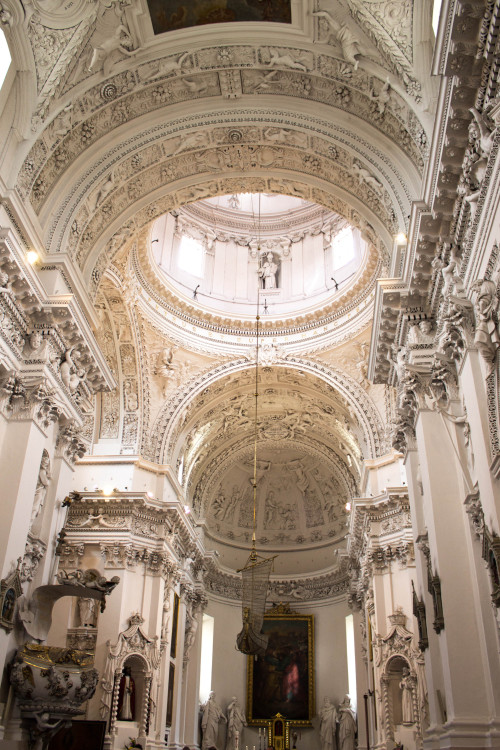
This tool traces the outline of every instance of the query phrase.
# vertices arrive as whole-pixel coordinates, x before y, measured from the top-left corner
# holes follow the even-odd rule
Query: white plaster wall
[[[337,705],[348,691],[348,681],[345,618],[350,612],[346,600],[341,600],[334,603],[317,606],[292,603],[290,608],[304,614],[314,614],[314,630],[315,654],[314,660],[316,701],[316,711],[327,694]],[[236,635],[241,629],[241,606],[214,601],[210,601],[206,612],[214,618],[214,642],[212,676],[212,688],[216,693],[216,698],[224,712],[233,695],[237,696],[242,706],[246,706],[246,682],[247,678],[246,657],[236,650]],[[316,750],[319,745],[318,720],[314,719],[312,728],[306,728],[301,730],[300,750]],[[245,727],[240,747],[259,748],[258,728]],[[219,733],[219,747],[223,747],[226,735],[225,724],[221,723]]]

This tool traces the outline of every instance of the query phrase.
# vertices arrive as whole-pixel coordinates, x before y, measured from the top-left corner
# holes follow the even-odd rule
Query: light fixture
[[[397,245],[405,245],[407,242],[407,237],[405,233],[404,232],[400,232],[394,238]]]
[[[256,656],[265,654],[267,648],[268,638],[262,631],[269,579],[275,556],[265,558],[257,554],[256,547],[257,484],[257,445],[258,441],[259,349],[259,303],[260,285],[257,294],[256,336],[255,385],[254,436],[253,475],[252,483],[253,491],[253,520],[251,553],[244,567],[236,572],[242,573],[242,613],[243,627],[236,639],[237,649],[245,654]],[[260,258],[260,193],[259,196],[258,229],[258,258]]]
[[[104,485],[102,489],[102,494],[107,497],[112,495],[113,493],[113,487],[110,485]]]
[[[29,250],[26,255],[27,262],[31,265],[33,265],[38,261],[39,257],[38,253],[34,250]]]

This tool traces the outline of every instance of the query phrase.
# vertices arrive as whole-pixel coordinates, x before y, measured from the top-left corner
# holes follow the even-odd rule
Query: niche
[[[387,690],[389,705],[389,710],[392,727],[406,723],[403,720],[403,691],[401,687],[402,682],[410,668],[408,663],[402,656],[395,656],[387,663]]]

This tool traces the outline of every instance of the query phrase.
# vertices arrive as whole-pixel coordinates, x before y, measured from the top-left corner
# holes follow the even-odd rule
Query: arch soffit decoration
[[[177,429],[187,410],[201,396],[202,392],[228,375],[244,371],[253,366],[246,360],[239,360],[220,364],[218,367],[208,369],[200,375],[193,377],[166,402],[157,417],[152,428],[148,453],[151,460],[161,464],[175,463],[179,450],[177,443],[181,436],[175,434]],[[384,454],[387,448],[382,420],[376,408],[362,386],[349,376],[329,366],[323,362],[318,362],[298,357],[288,357],[280,361],[273,362],[273,367],[286,367],[292,369],[305,371],[335,390],[345,401],[358,423],[362,432],[362,442],[366,458],[373,458]]]
[[[147,109],[145,98],[153,101],[151,107],[162,120],[168,119],[169,111],[175,112],[175,104],[165,108],[159,88],[167,81],[169,98],[176,100],[172,89],[186,88],[183,77],[173,72],[174,56],[162,58],[163,70],[170,71],[165,75],[140,75],[140,65],[132,71],[111,76],[105,84],[100,83],[81,94],[81,101],[77,99],[72,106],[74,112],[68,134],[62,135],[63,129],[54,124],[61,113],[56,114],[33,147],[25,162],[18,183],[18,189],[23,196],[30,194],[33,205],[40,214],[43,223],[54,208],[51,200],[46,199],[57,185],[59,195],[64,187],[64,176],[73,180],[78,159],[87,166],[92,159],[92,153],[96,148],[101,151],[100,157],[107,149],[105,128],[115,137],[119,135],[120,128],[130,130],[130,124]],[[405,195],[405,182],[418,186],[418,173],[421,169],[427,147],[424,130],[414,110],[394,89],[391,93],[394,103],[383,107],[377,118],[373,111],[377,95],[375,81],[380,80],[361,71],[345,74],[346,63],[327,55],[318,55],[310,50],[294,49],[294,53],[307,54],[311,59],[307,74],[314,74],[316,79],[328,81],[328,89],[335,90],[324,60],[328,57],[329,62],[338,75],[342,65],[344,72],[343,82],[345,91],[356,91],[354,107],[347,95],[332,95],[328,101],[319,96],[313,97],[325,110],[335,108],[335,124],[349,121],[354,113],[359,119],[359,129],[366,132],[368,119],[375,124],[367,127],[376,133],[376,142],[384,142],[383,130],[389,135],[382,160],[368,145],[373,138],[365,137],[363,145],[357,147],[360,168],[367,169],[372,178],[371,200],[360,200],[361,211],[366,203],[372,209],[370,218],[377,223],[377,215],[385,219],[386,232],[390,235],[395,228],[402,229],[411,196]],[[276,163],[268,166],[274,170],[279,168],[278,161],[283,161],[282,167],[298,174],[306,174],[311,181],[318,180],[318,161],[327,164],[332,185],[346,190],[352,196],[353,186],[342,172],[348,170],[356,158],[356,148],[350,155],[351,164],[340,164],[338,156],[346,142],[344,134],[350,131],[351,140],[353,135],[353,128],[337,126],[336,143],[325,141],[321,149],[318,143],[312,143],[313,136],[302,131],[295,131],[296,148],[284,144],[291,138],[282,137],[284,143],[280,143],[279,130],[283,131],[283,120],[270,120],[265,128],[277,128],[270,134],[272,145],[264,146],[261,132],[258,139],[249,137],[237,147],[230,139],[216,143],[207,142],[191,152],[184,146],[180,154],[169,154],[157,143],[149,148],[156,152],[150,156],[155,163],[160,156],[173,169],[172,159],[190,155],[190,161],[196,163],[192,155],[201,154],[206,164],[216,165],[220,173],[222,158],[224,170],[236,170],[231,155],[226,152],[230,149],[255,153],[255,148],[260,149],[258,159],[268,159],[274,153]],[[48,250],[55,253],[62,247],[69,247],[70,253],[75,242],[81,245],[82,235],[91,246],[102,245],[106,233],[112,234],[110,227],[127,221],[147,199],[151,192],[147,186],[141,195],[139,182],[146,182],[154,175],[152,171],[141,167],[137,160],[146,156],[143,139],[142,146],[135,145],[134,154],[130,151],[128,160],[123,160],[124,153],[117,155],[113,166],[113,158],[95,160],[101,163],[101,176],[114,169],[123,171],[126,166],[133,166],[134,176],[122,187],[128,196],[118,195],[119,189],[112,191],[96,212],[90,225],[84,218],[78,216],[78,203],[81,210],[89,194],[90,185],[100,178],[95,168],[90,170],[78,198],[68,211],[68,205],[63,207],[64,221],[57,227],[50,227],[47,242]],[[297,112],[289,116],[290,126],[304,128],[312,132],[318,130],[311,118]],[[189,82],[196,81],[196,75],[216,75],[211,73],[197,71],[203,50],[197,50],[190,53],[192,58],[189,70]],[[387,171],[388,162],[404,165],[401,175],[391,187]],[[259,47],[253,50],[255,66],[263,68],[269,74],[269,67]],[[162,164],[166,170],[162,181],[157,173],[151,183],[163,185],[162,191],[172,183],[172,177],[167,174],[167,164]],[[283,74],[287,80],[303,76],[305,71],[286,70],[275,70],[279,79]],[[301,88],[296,86],[289,93],[301,106],[306,102],[310,102],[312,96],[302,97],[297,93]],[[239,47],[235,46],[233,50],[235,67],[248,68],[248,60],[239,60]],[[237,131],[240,123],[248,120],[253,111],[248,109],[240,111],[244,114],[235,120],[233,131]],[[205,103],[210,92],[208,84],[203,90],[203,96],[195,97],[195,107]],[[112,215],[113,191],[121,204],[119,214]],[[370,187],[358,176],[358,182],[354,186],[359,192],[361,187],[370,194]],[[186,201],[186,196],[177,196],[170,202],[170,208]],[[166,141],[175,152],[179,146],[175,136]],[[90,251],[81,248],[73,252],[81,259]],[[153,207],[147,206],[146,213],[150,221]],[[142,98],[139,107],[133,100],[141,94]],[[300,164],[284,164],[289,160],[293,162],[293,156]],[[141,63],[143,68],[154,64],[150,61]],[[188,87],[185,99],[193,99]],[[186,138],[197,134],[187,130],[185,134]],[[206,127],[206,123],[199,122],[195,127]],[[61,230],[63,226],[66,234],[64,243]],[[214,70],[220,70],[221,64],[212,66]],[[221,95],[220,84],[214,94]],[[91,122],[92,117],[96,118],[98,127]],[[253,109],[259,119],[263,114]],[[74,144],[78,139],[79,147],[75,149]],[[254,98],[266,101],[264,96]],[[140,127],[140,118],[134,125]],[[243,158],[244,170],[248,165]],[[123,86],[125,77],[129,83]],[[156,139],[151,135],[149,141]],[[227,150],[221,155],[221,149]],[[143,169],[138,176],[137,171]]]

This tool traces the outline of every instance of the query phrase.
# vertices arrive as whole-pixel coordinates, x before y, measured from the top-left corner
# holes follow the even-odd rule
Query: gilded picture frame
[[[247,699],[246,712],[248,724],[255,726],[262,725],[278,713],[295,726],[310,726],[315,713],[314,650],[314,616],[292,612],[287,605],[280,605],[264,614],[263,632],[270,637],[265,656],[247,656]]]

